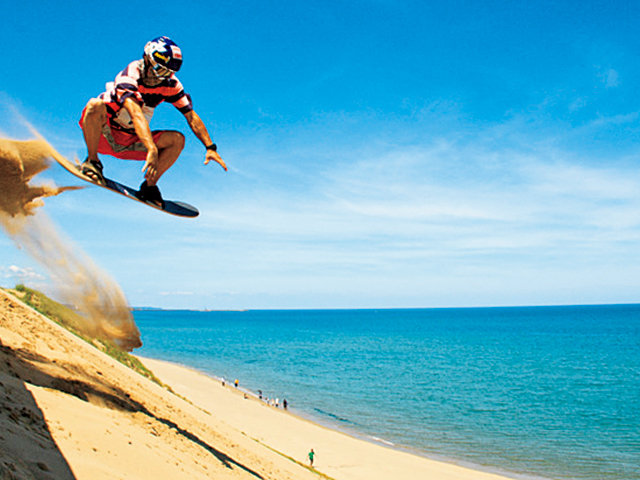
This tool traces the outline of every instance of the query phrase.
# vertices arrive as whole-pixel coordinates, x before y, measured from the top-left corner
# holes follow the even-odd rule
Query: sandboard
[[[133,200],[169,214],[182,217],[197,217],[199,213],[198,209],[193,206],[186,203],[177,201],[165,200],[165,207],[163,208],[151,202],[142,201],[136,196],[137,190],[105,177],[106,184],[103,185],[93,181],[88,177],[81,173],[81,168],[80,164],[76,162],[72,162],[61,156],[56,155],[54,158],[63,168],[75,176],[94,185],[110,190]]]

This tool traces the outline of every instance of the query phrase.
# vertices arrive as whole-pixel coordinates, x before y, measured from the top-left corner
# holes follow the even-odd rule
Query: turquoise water
[[[134,311],[144,342],[138,354],[192,366],[212,375],[239,379],[242,387],[288,401],[292,410],[319,421],[368,438],[375,438],[423,455],[521,478],[616,480],[640,479],[640,305],[505,308],[209,312],[183,311]]]

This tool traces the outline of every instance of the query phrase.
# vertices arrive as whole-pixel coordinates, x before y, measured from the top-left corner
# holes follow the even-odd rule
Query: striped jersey
[[[142,81],[144,65],[144,60],[138,60],[131,63],[121,72],[117,76],[114,82],[106,83],[106,91],[98,97],[105,102],[110,126],[116,129],[131,133],[135,133],[132,120],[128,112],[124,107],[124,102],[127,98],[131,98],[141,106],[144,115],[149,123],[152,118],[155,107],[165,101],[174,105],[181,113],[185,114],[193,110],[191,99],[175,75],[165,79],[155,87],[146,86]]]

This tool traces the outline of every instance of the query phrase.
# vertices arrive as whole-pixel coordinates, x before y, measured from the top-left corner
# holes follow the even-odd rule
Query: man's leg
[[[154,186],[163,174],[175,163],[185,146],[185,138],[182,133],[175,131],[163,131],[159,138],[155,141],[159,151],[158,160],[157,177],[152,181],[147,180],[147,184],[150,186]]]
[[[93,98],[89,101],[85,108],[82,123],[82,127],[85,140],[87,147],[89,160],[98,160],[98,147],[103,127],[107,120],[106,106],[102,100]]]
[[[82,119],[82,128],[88,153],[87,161],[99,162],[98,155],[98,148],[103,127],[107,121],[107,116],[105,104],[102,100],[93,98],[89,101],[85,108]],[[100,178],[95,173],[90,170],[83,169],[83,172],[94,181],[100,181]]]

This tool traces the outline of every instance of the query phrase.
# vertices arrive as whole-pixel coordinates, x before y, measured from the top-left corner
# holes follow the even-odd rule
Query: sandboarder
[[[104,184],[103,166],[98,157],[98,153],[125,159],[146,161],[142,169],[145,175],[137,196],[144,201],[152,202],[162,207],[164,203],[157,185],[158,180],[176,161],[184,148],[185,138],[181,132],[170,130],[151,131],[149,125],[155,107],[165,101],[174,105],[185,117],[193,132],[206,148],[205,165],[214,160],[226,170],[226,164],[219,155],[204,123],[194,110],[190,98],[175,75],[182,65],[182,51],[169,37],[159,37],[147,43],[144,48],[143,58],[132,62],[116,77],[115,81],[107,84],[106,91],[97,98],[89,100],[82,113],[80,122],[89,154],[82,166],[82,173],[95,182]]]

